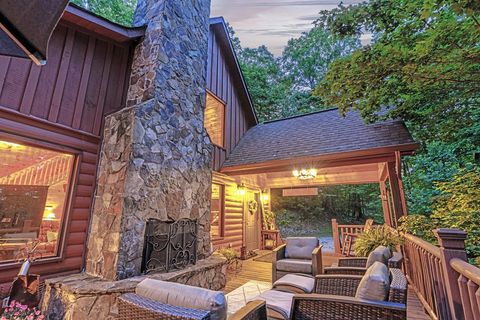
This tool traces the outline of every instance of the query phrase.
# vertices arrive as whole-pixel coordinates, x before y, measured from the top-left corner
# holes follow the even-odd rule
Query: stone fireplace
[[[209,216],[211,179],[211,145],[203,125],[206,89],[206,73],[210,1],[180,0],[170,1],[140,0],[135,15],[135,25],[147,25],[145,37],[135,50],[127,99],[127,108],[106,117],[96,193],[88,245],[86,272],[92,275],[111,280],[123,279],[141,274],[144,233],[148,219],[157,219],[163,221],[177,221],[181,219],[195,219],[198,223],[196,254],[200,260],[211,255]]]
[[[106,117],[87,247],[86,265],[84,273],[47,280],[42,309],[52,319],[86,319],[93,316],[102,319],[114,319],[117,311],[116,300],[122,293],[134,291],[137,284],[146,277],[182,283],[217,290],[222,289],[225,284],[226,260],[222,257],[211,255],[210,226],[211,153],[212,147],[203,124],[206,90],[206,74],[210,0],[139,0],[135,16],[135,25],[146,25],[145,36],[135,49],[125,108]],[[145,239],[148,221],[168,221],[176,227],[182,225],[186,227],[180,232],[182,248],[167,254],[177,255],[161,273],[149,270],[148,261],[143,261],[144,252],[149,252],[152,258],[152,248]],[[184,221],[195,221],[195,240],[190,242],[191,231]],[[153,257],[157,258],[163,254],[153,253]]]

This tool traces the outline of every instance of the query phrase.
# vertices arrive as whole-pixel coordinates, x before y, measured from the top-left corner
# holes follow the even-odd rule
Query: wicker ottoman
[[[276,281],[273,285],[273,290],[284,291],[294,293],[312,293],[314,288],[315,282],[315,277],[304,274],[287,274]]]

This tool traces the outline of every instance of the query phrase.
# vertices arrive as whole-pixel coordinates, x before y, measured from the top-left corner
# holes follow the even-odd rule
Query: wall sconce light
[[[262,193],[261,199],[262,197],[262,201],[266,203],[266,201],[267,203],[269,199],[269,195],[268,192],[264,191]]]
[[[309,169],[293,170],[292,172],[293,176],[301,180],[305,180],[314,179],[317,175],[317,170],[313,168]]]
[[[244,184],[244,183],[239,184],[241,185],[237,185],[237,194],[240,196],[244,196],[246,193],[246,188]]]

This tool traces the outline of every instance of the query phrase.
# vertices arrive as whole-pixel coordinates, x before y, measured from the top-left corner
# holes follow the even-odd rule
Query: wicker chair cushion
[[[312,260],[298,259],[284,259],[277,261],[276,266],[277,270],[290,272],[295,273],[303,273],[312,274]]]
[[[268,290],[257,296],[251,300],[262,300],[266,301],[269,318],[274,314],[281,314],[284,319],[289,319],[290,317],[291,306],[294,294],[292,293],[285,292],[274,290]]]
[[[206,310],[211,312],[210,319],[215,320],[222,320],[226,319],[227,311],[227,305],[224,293],[218,291],[214,291],[202,288],[175,283],[151,279],[146,279],[137,285],[135,294],[167,304],[180,307]]]
[[[294,288],[301,289],[299,290],[291,290],[292,292],[309,293],[313,291],[315,283],[315,278],[310,276],[303,275],[297,274],[287,274],[279,279],[273,284],[273,288],[275,289],[287,291]]]
[[[388,295],[390,284],[390,280],[389,271],[386,265],[380,262],[375,262],[371,267],[367,269],[358,286],[356,292],[355,297],[368,300],[381,301],[385,301]]]
[[[384,264],[385,265],[387,265],[389,258],[390,260],[391,254],[390,249],[384,246],[379,246],[373,250],[369,255],[367,259],[366,268],[368,268],[374,264],[376,262],[380,262]]]
[[[302,259],[312,259],[312,253],[315,248],[318,247],[319,243],[318,239],[315,237],[288,237],[286,241],[285,258]]]

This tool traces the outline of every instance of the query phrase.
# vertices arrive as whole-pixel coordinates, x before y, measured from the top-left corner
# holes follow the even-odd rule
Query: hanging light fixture
[[[294,169],[292,173],[294,177],[298,178],[300,180],[307,180],[314,179],[317,175],[317,170],[313,168],[309,169],[307,169],[295,170]]]

